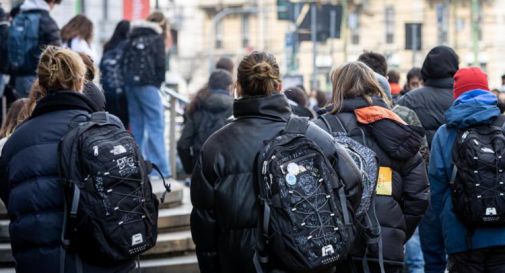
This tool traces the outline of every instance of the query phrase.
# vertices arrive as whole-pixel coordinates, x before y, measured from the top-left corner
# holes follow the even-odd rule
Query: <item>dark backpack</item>
[[[323,115],[320,118],[328,129],[333,135],[336,142],[343,146],[355,163],[362,175],[363,190],[359,206],[355,213],[359,239],[355,242],[358,244],[366,244],[363,260],[363,268],[364,272],[370,272],[368,266],[367,258],[368,250],[371,245],[378,245],[379,264],[381,268],[381,272],[385,272],[383,265],[383,256],[380,224],[376,213],[374,200],[376,195],[376,190],[379,171],[379,160],[374,151],[365,145],[367,143],[364,130],[359,127],[354,128],[349,132],[338,117],[334,115]],[[361,143],[351,137],[357,136],[361,139]]]
[[[10,23],[7,21],[4,21],[0,22],[0,73],[7,74],[10,72],[9,65],[8,47],[9,33]]]
[[[122,93],[125,85],[121,68],[121,63],[124,52],[126,46],[126,42],[123,42],[114,48],[105,52],[102,58],[99,66],[101,74],[101,83],[104,89],[104,90],[113,91],[117,93],[117,94]]]
[[[489,125],[482,125],[457,131],[457,138],[454,144],[452,153],[454,165],[453,173],[451,178],[450,185],[452,192],[452,199],[455,215],[470,229],[482,227],[505,227],[505,135],[504,131],[505,117],[501,116]]]
[[[123,55],[123,62],[122,66],[123,72],[123,76],[127,84],[137,85],[141,85],[156,77],[155,64],[156,52],[153,51],[154,47],[152,45],[156,39],[159,39],[158,35],[149,35],[147,36],[140,36],[128,39]]]
[[[342,181],[319,146],[306,136],[312,133],[307,119],[292,117],[287,124],[285,129],[275,138],[267,142],[264,148],[260,153],[257,161],[259,172],[256,186],[258,194],[260,236],[254,262],[257,271],[261,272],[268,263],[268,257],[274,256],[291,272],[316,272],[330,268],[340,261],[346,260],[355,237],[354,217],[347,199]]]
[[[39,29],[41,14],[38,12],[20,12],[13,20],[9,29],[8,48],[8,59],[10,71],[17,74],[21,73],[34,74],[37,66],[39,56],[42,50],[39,46]]]
[[[65,197],[65,214],[62,238],[65,249],[77,252],[82,259],[97,264],[109,264],[134,258],[155,245],[157,237],[158,201],[152,190],[152,186],[148,176],[153,165],[143,159],[140,150],[130,133],[117,124],[111,121],[111,116],[105,112],[92,113],[90,120],[79,124],[63,137],[59,145],[60,171]],[[165,184],[167,191],[171,188]]]

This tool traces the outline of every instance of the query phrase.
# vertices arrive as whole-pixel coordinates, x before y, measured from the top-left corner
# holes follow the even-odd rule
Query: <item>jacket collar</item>
[[[275,94],[268,96],[263,96],[247,97],[235,100],[233,107],[233,112],[235,117],[239,119],[242,118],[262,118],[277,121],[288,121],[292,113],[286,97],[282,94]]]
[[[389,108],[383,100],[379,98],[375,97],[373,99],[371,104],[366,100],[362,97],[354,97],[356,98],[345,99],[341,109],[340,112],[353,112],[357,109],[358,109],[370,106],[379,106],[385,108]]]
[[[49,11],[50,9],[50,8],[46,1],[42,0],[27,0],[21,5],[20,9],[21,11],[38,10]]]
[[[30,118],[32,118],[51,112],[67,110],[82,110],[86,111],[90,113],[99,111],[96,106],[90,99],[83,95],[79,93],[70,91],[59,91],[47,95],[38,102]]]
[[[149,29],[157,33],[158,34],[162,34],[163,31],[160,25],[156,23],[142,20],[138,20],[140,21],[136,21],[132,22],[131,27],[132,30],[139,29]]]
[[[426,79],[424,83],[425,86],[436,87],[434,88],[451,89],[452,91],[454,82],[453,78],[443,78],[439,79]]]

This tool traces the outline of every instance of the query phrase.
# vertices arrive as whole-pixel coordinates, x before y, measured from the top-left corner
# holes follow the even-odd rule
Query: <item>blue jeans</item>
[[[29,94],[31,90],[32,86],[35,81],[37,77],[32,75],[29,75],[25,76],[15,76],[15,89],[17,94],[21,97],[28,97]]]
[[[158,166],[161,170],[163,176],[167,177],[171,176],[165,144],[164,131],[165,125],[163,105],[159,89],[154,86],[149,85],[147,86],[132,86],[127,88],[126,91],[131,132],[139,145],[145,159],[150,161]]]
[[[423,254],[421,248],[419,233],[418,228],[412,236],[407,242],[405,246],[405,261],[407,268],[407,273],[424,273],[424,263]]]
[[[444,273],[447,266],[447,256],[445,250],[444,240],[442,232],[441,222],[438,213],[434,212],[431,205],[426,212],[419,228],[420,239],[425,263],[425,273]]]

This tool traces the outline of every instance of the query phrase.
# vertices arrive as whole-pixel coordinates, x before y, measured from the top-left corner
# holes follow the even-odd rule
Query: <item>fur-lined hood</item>
[[[25,2],[21,5],[20,9],[21,11],[36,10],[42,10],[49,11],[50,9],[48,3],[43,0],[25,0]]]
[[[158,34],[162,34],[163,32],[163,31],[160,25],[156,23],[143,20],[139,20],[137,21],[133,21],[131,24],[131,28],[132,32],[136,29],[144,28],[150,29],[154,31]]]

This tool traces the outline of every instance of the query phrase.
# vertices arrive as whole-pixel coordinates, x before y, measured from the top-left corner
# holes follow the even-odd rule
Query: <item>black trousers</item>
[[[505,273],[505,245],[500,247],[495,247],[476,250],[449,255],[448,268],[450,273]]]

